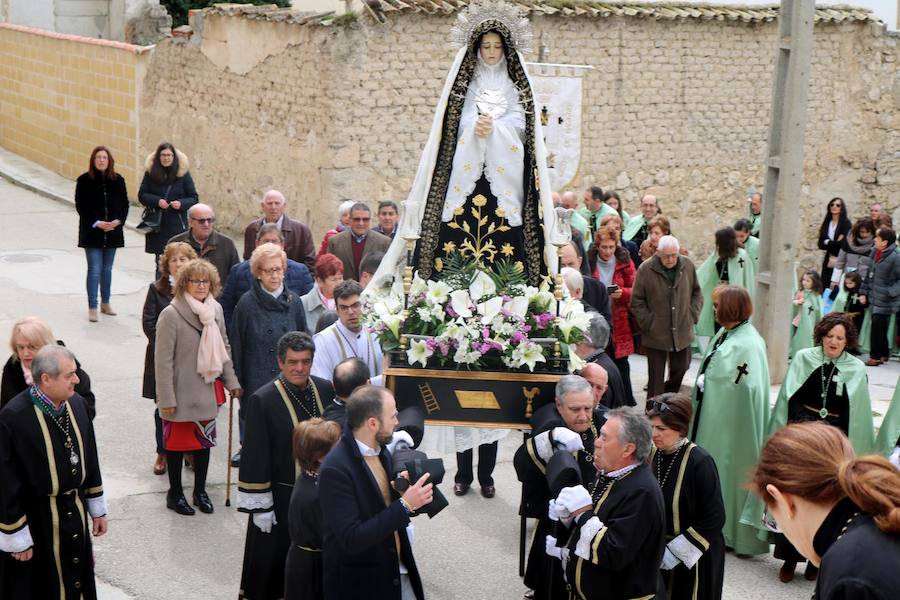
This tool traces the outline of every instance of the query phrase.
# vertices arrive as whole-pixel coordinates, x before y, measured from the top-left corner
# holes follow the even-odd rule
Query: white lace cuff
[[[108,511],[108,504],[104,493],[97,497],[87,499],[87,506],[89,514],[93,519],[107,515]]]
[[[594,539],[598,533],[604,526],[597,516],[592,517],[581,526],[579,538],[575,548],[575,554],[585,560],[590,560],[591,546]]]
[[[548,462],[553,455],[553,447],[550,438],[550,431],[546,431],[534,437],[534,441],[535,451],[542,460]]]
[[[27,525],[13,534],[8,534],[0,532],[0,551],[11,553],[14,552],[24,552],[34,545],[29,526]]]
[[[274,505],[272,491],[261,493],[250,493],[238,490],[237,497],[237,509],[249,512],[260,512],[272,510]]]
[[[703,552],[695,546],[682,534],[678,536],[668,543],[667,546],[671,553],[675,555],[687,568],[692,568],[702,556]]]

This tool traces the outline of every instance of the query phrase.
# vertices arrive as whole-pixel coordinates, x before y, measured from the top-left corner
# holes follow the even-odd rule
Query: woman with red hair
[[[314,269],[315,284],[312,290],[301,298],[305,311],[307,332],[313,336],[316,332],[317,323],[324,313],[335,310],[334,289],[343,279],[343,261],[333,254],[325,253],[317,257]]]

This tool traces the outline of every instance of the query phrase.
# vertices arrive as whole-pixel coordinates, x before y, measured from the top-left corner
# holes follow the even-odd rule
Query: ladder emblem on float
[[[418,385],[421,396],[428,414],[441,410],[436,398],[429,383],[423,383]]]

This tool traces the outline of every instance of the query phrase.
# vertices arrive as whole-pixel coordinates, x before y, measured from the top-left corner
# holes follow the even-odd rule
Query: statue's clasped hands
[[[481,138],[485,138],[492,132],[493,124],[493,119],[489,114],[483,113],[478,116],[475,126],[475,134]]]

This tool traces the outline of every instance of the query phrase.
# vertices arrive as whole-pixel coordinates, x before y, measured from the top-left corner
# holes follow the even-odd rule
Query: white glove
[[[409,433],[405,431],[397,431],[393,433],[391,441],[387,445],[387,449],[392,455],[399,441],[404,441],[411,447],[415,446],[413,440]]]
[[[704,392],[705,376],[705,374],[700,374],[697,378],[696,382],[696,386],[700,391],[702,393]]]
[[[271,533],[273,527],[277,522],[275,515],[274,510],[269,510],[271,511],[260,513],[254,513],[252,517],[254,525],[258,527],[263,533]]]
[[[661,569],[670,570],[682,562],[667,548],[665,548],[661,566]]]
[[[584,450],[583,440],[579,434],[565,427],[557,427],[552,430],[552,434],[554,441],[554,445],[568,452],[574,452],[580,450]]]
[[[890,462],[896,467],[894,468],[900,469],[900,446],[896,446],[889,458]]]
[[[550,520],[558,522],[560,518],[560,513],[557,507],[556,501],[550,498],[548,508],[548,516]],[[564,508],[562,510],[567,513]]]
[[[548,556],[562,560],[567,560],[569,555],[569,549],[565,547],[558,547],[556,538],[550,535],[547,535],[545,541],[545,551]]]
[[[586,507],[592,506],[592,499],[590,494],[584,486],[580,485],[563,488],[556,499],[558,516],[562,516],[559,506],[563,507],[570,515],[580,509]]]

